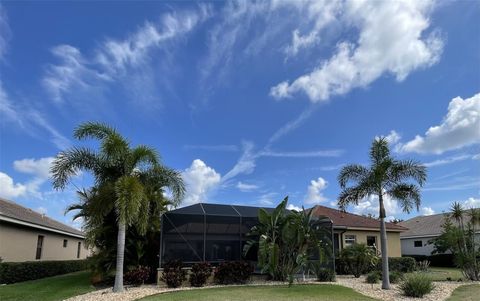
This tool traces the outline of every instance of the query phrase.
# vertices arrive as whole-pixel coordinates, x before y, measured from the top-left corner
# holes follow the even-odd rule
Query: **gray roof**
[[[401,238],[410,237],[437,236],[442,233],[442,226],[444,223],[446,218],[451,213],[443,213],[426,216],[418,216],[405,221],[399,223],[400,225],[410,229],[399,234]],[[466,224],[469,220],[468,214],[464,214],[464,221]],[[452,223],[457,223],[452,218]]]
[[[51,229],[54,231],[60,231],[75,235],[84,237],[84,233],[76,229],[66,225],[62,223],[52,219],[42,214],[36,212],[30,209],[8,200],[0,198],[0,217],[4,217],[27,223],[34,227],[35,225]]]

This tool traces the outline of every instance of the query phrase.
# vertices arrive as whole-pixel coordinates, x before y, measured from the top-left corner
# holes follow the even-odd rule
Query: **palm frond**
[[[115,129],[104,123],[98,122],[87,122],[79,125],[74,131],[74,137],[79,140],[87,138],[95,138],[99,140],[102,140],[109,136],[118,135]]]
[[[387,139],[384,137],[379,137],[381,138],[374,139],[370,149],[370,158],[372,162],[373,166],[381,162],[390,157],[390,152]]]
[[[159,164],[160,158],[158,153],[155,149],[148,146],[142,145],[140,145],[131,150],[131,152],[129,160],[129,165],[130,164],[132,169],[139,165],[140,164],[148,164],[152,166]]]
[[[367,185],[363,184],[354,187],[344,188],[340,194],[338,200],[338,205],[341,210],[346,210],[347,205],[353,204],[358,205],[358,202],[366,197],[372,193],[372,188]]]
[[[367,168],[361,165],[356,164],[352,164],[350,165],[344,166],[341,170],[338,176],[338,181],[342,189],[345,188],[349,181],[359,182],[366,178],[368,176],[369,172]]]
[[[415,206],[418,211],[421,203],[421,196],[420,189],[416,185],[404,183],[398,183],[390,189],[387,193],[389,195],[400,203],[401,207],[404,212],[410,213],[414,206]]]
[[[96,153],[87,148],[81,147],[74,147],[60,152],[53,161],[50,171],[52,175],[53,188],[58,189],[64,189],[69,179],[81,170],[85,170],[94,172],[97,168],[99,159]]]
[[[422,187],[426,181],[427,177],[427,170],[425,166],[419,162],[412,160],[404,160],[400,161],[394,161],[392,165],[390,170],[389,177],[394,181],[400,181],[408,178],[412,178]]]
[[[131,225],[135,221],[138,216],[143,199],[145,197],[143,185],[141,183],[136,177],[128,176],[123,176],[116,181],[115,186],[116,204],[115,209],[116,209],[118,218],[120,223],[124,223],[126,225]]]

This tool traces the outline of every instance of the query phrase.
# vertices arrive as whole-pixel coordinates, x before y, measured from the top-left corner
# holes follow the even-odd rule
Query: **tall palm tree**
[[[114,129],[102,123],[88,122],[81,125],[74,130],[74,137],[80,140],[91,138],[98,139],[100,143],[99,152],[83,147],[75,147],[59,153],[55,159],[51,169],[54,189],[64,189],[72,177],[81,169],[92,173],[95,183],[93,188],[80,195],[83,202],[70,208],[84,210],[80,213],[89,216],[88,222],[98,225],[105,216],[114,209],[118,229],[117,240],[116,273],[115,277],[114,292],[123,292],[123,276],[125,237],[127,227],[135,224],[142,232],[146,231],[151,205],[165,203],[164,188],[169,187],[172,192],[172,201],[174,205],[179,203],[185,191],[183,181],[179,173],[161,165],[158,153],[153,149],[143,145],[132,148],[127,140]]]
[[[386,215],[384,202],[384,198],[388,196],[398,201],[404,212],[409,213],[413,207],[419,209],[421,202],[420,190],[419,186],[423,186],[427,178],[426,167],[419,163],[412,160],[396,160],[390,154],[389,146],[386,138],[383,137],[373,140],[370,151],[370,166],[366,167],[358,164],[354,164],[343,167],[338,176],[339,183],[342,190],[339,197],[338,204],[340,208],[344,210],[350,204],[358,205],[359,201],[370,196],[378,196],[381,239],[382,273],[382,289],[390,289],[387,247],[387,237],[385,225],[385,219]],[[351,186],[346,186],[350,184],[354,184]]]

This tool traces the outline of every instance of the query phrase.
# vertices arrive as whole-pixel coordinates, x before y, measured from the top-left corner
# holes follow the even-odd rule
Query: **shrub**
[[[206,283],[207,279],[211,276],[212,272],[212,268],[210,264],[206,262],[202,262],[204,263],[197,263],[192,265],[191,273],[189,279],[191,286],[196,287],[201,287]]]
[[[182,282],[186,280],[187,279],[186,275],[188,275],[186,271],[182,269],[183,263],[179,260],[171,260],[164,264],[164,266],[161,280],[165,282],[169,288],[175,288],[181,286]]]
[[[415,271],[416,263],[415,259],[411,257],[390,257],[388,258],[389,264],[389,271],[394,271],[404,273],[410,273],[414,271]],[[382,267],[381,259],[377,265],[377,269],[381,271]]]
[[[374,271],[367,274],[366,281],[366,282],[371,284],[378,283],[378,282],[381,278],[381,276],[378,271]]]
[[[247,262],[239,261],[233,261],[231,262],[224,262],[220,264],[217,268],[215,272],[214,278],[216,283],[223,284],[242,284],[246,283],[250,276],[253,272],[253,266]]]
[[[322,268],[316,271],[316,275],[317,281],[322,282],[334,282],[336,277],[335,278],[335,273],[333,270],[326,268]]]
[[[403,292],[405,296],[414,297],[420,298],[429,293],[433,290],[434,286],[431,279],[425,275],[420,273],[416,273],[411,275],[406,276],[400,287]]]
[[[441,267],[456,267],[453,254],[436,254],[434,255],[427,256],[423,255],[408,255],[405,257],[411,257],[415,259],[418,262],[425,260],[431,261],[430,262],[430,266]]]
[[[418,262],[417,261],[416,266],[418,271],[427,272],[429,270],[430,262],[431,261],[425,260],[422,261]]]
[[[125,272],[124,279],[126,284],[130,284],[139,285],[144,284],[150,277],[151,270],[150,267],[140,265],[132,269],[126,273]]]
[[[389,273],[389,277],[390,283],[395,284],[400,282],[403,278],[403,274],[401,272],[393,271]]]
[[[64,274],[88,269],[87,268],[87,260],[69,260],[67,261],[45,261],[23,262],[4,262],[0,263],[0,284],[9,284],[23,281],[32,280]]]
[[[335,260],[335,273],[338,275],[347,275],[348,273],[348,267],[343,257],[336,257]]]
[[[364,244],[355,244],[346,248],[341,251],[340,256],[345,263],[349,272],[353,274],[357,278],[361,276],[361,275],[370,271],[375,268],[378,261],[378,257],[376,255],[374,250]]]

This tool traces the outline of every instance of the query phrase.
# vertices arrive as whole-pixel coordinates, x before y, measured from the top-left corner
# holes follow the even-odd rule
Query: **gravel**
[[[392,290],[381,290],[381,284],[369,284],[365,283],[365,277],[355,278],[352,276],[337,276],[337,282],[314,282],[308,281],[304,283],[313,284],[336,284],[351,288],[358,292],[370,297],[385,301],[442,301],[447,299],[455,288],[465,284],[466,283],[448,282],[434,282],[435,286],[433,291],[422,299],[403,296],[400,291],[398,284],[392,284]],[[139,287],[130,287],[126,286],[124,293],[113,293],[111,288],[94,291],[86,294],[73,297],[65,300],[70,301],[133,301],[151,295],[168,292],[183,290],[198,289],[202,288],[183,287],[175,289],[171,289],[154,285],[144,285]],[[255,282],[248,285],[282,285],[286,283],[274,282]],[[207,286],[203,288],[216,287],[221,287],[220,286]]]

